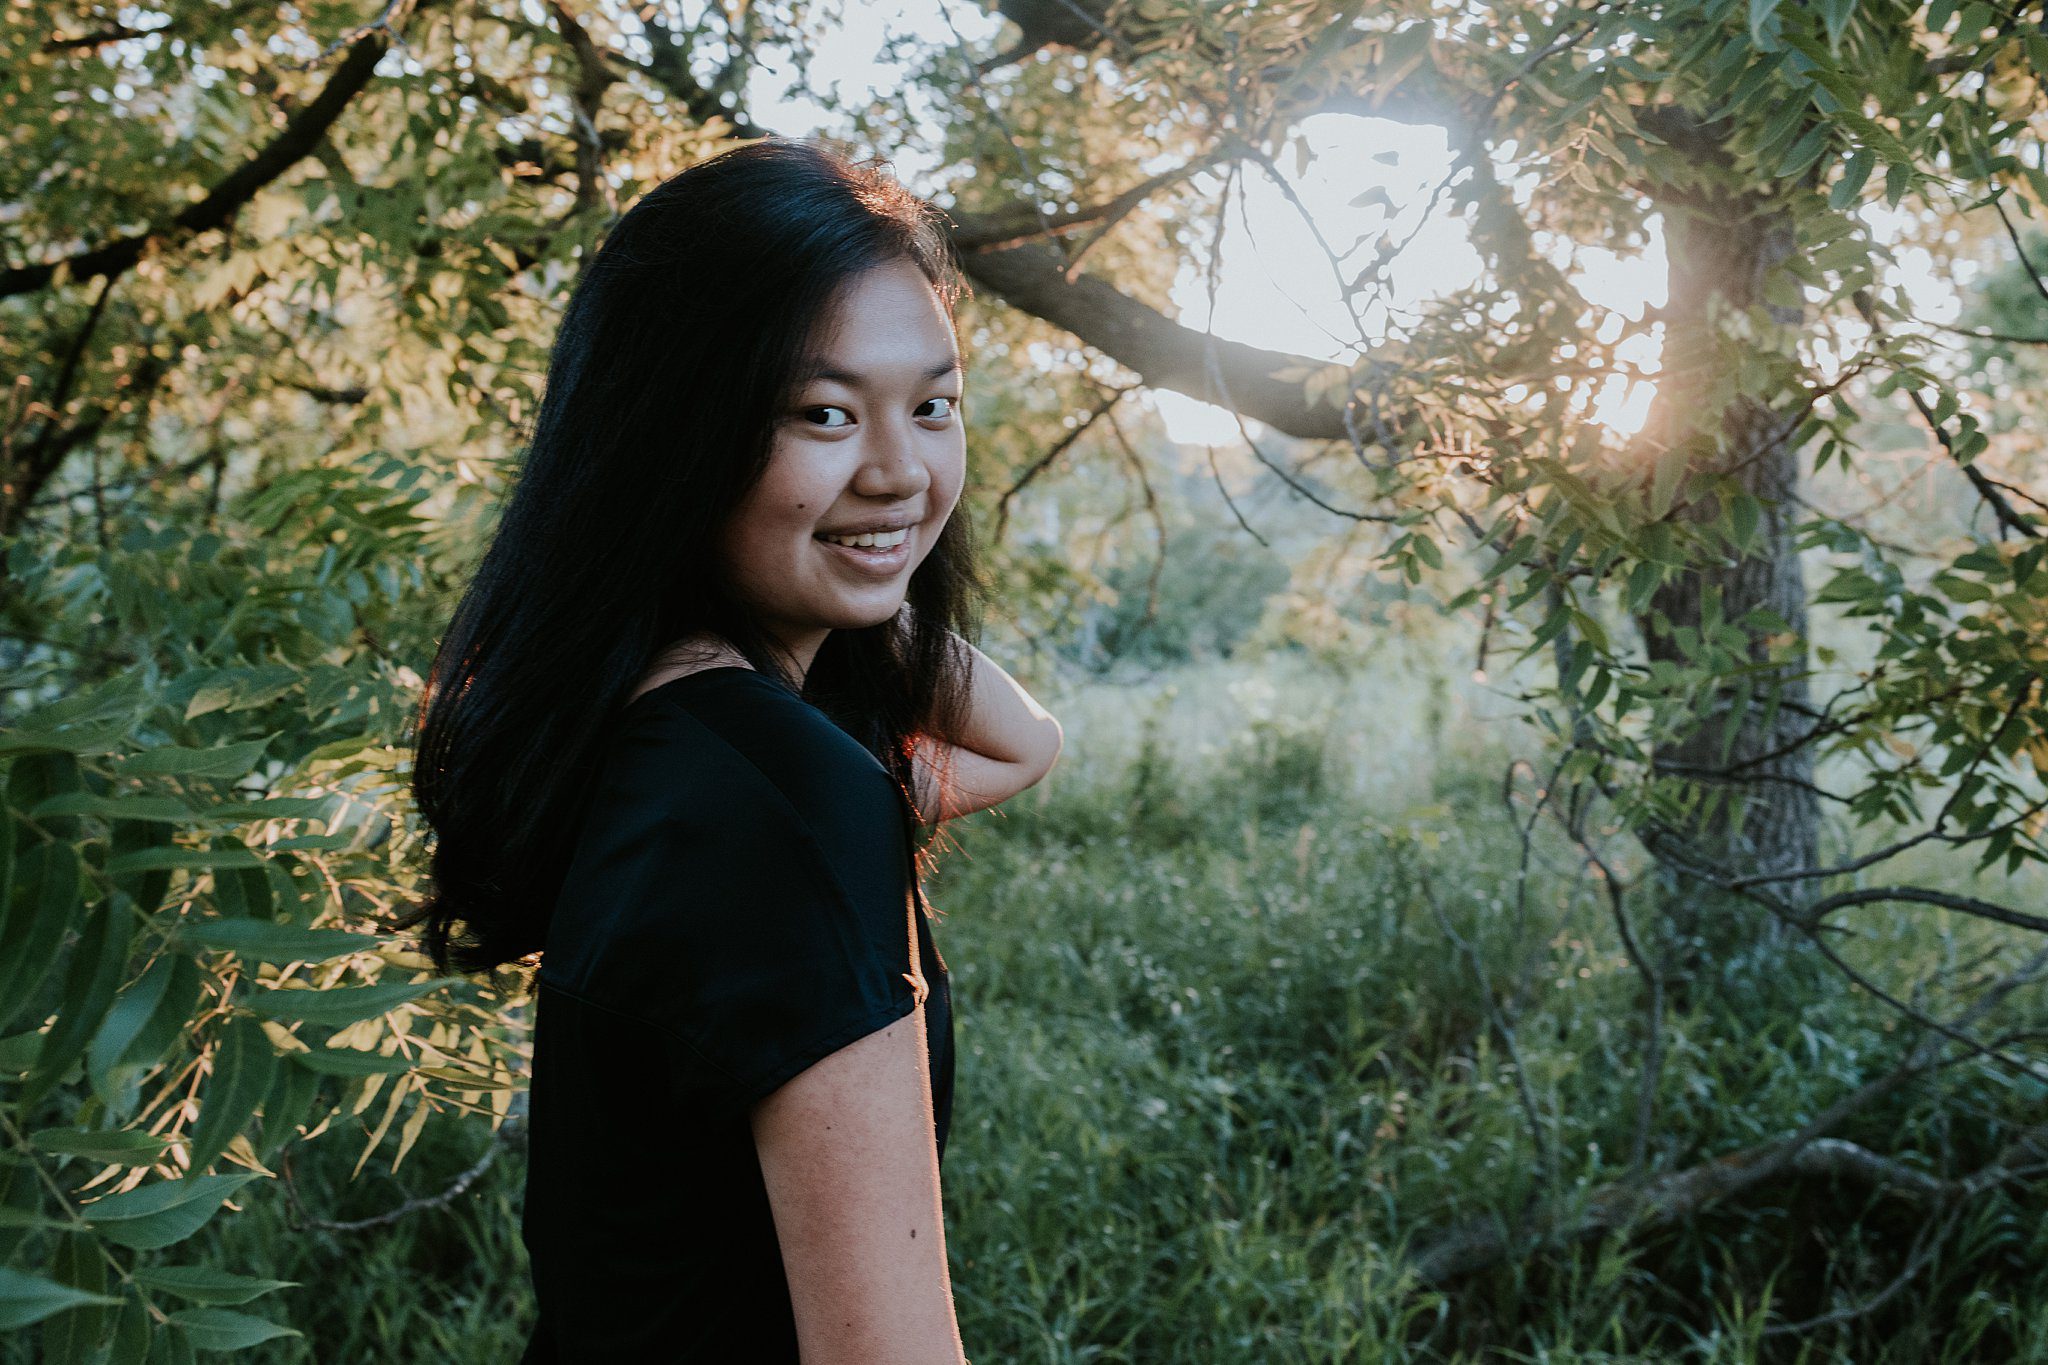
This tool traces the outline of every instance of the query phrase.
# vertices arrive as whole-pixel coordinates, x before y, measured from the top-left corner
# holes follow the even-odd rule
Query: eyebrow
[[[820,367],[807,371],[802,378],[802,382],[826,381],[838,383],[853,387],[864,387],[869,377],[860,374],[827,367]],[[963,362],[955,359],[938,363],[925,370],[919,378],[924,383],[942,378],[956,371],[965,372]]]

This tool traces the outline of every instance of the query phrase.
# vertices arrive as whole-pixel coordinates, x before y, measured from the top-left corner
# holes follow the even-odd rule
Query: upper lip
[[[918,525],[924,518],[908,514],[888,515],[841,527],[823,528],[815,534],[853,536],[870,533],[881,533]]]

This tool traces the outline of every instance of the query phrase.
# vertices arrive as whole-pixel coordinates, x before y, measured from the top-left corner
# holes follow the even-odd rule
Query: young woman
[[[878,171],[806,140],[765,139],[703,161],[647,193],[613,226],[566,306],[527,456],[494,538],[442,641],[421,710],[413,791],[435,837],[422,943],[444,971],[488,968],[539,952],[524,1224],[539,1312],[523,1361],[961,1364],[942,1224],[939,1170],[950,1122],[954,1064],[950,991],[918,883],[919,833],[1035,784],[1058,757],[1059,724],[970,644],[979,589],[968,525],[956,513],[966,461],[953,305],[963,286],[934,211]]]

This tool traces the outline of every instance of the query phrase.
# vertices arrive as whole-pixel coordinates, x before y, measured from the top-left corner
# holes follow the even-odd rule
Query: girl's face
[[[956,345],[943,304],[916,265],[899,259],[852,280],[840,296],[822,342],[823,372],[801,388],[789,409],[777,415],[768,469],[740,503],[720,542],[742,596],[807,669],[829,631],[880,625],[900,612],[912,573],[928,554],[960,496],[964,482],[965,442],[960,406],[963,379]],[[882,547],[844,548],[823,538],[826,532],[852,536],[868,529],[881,532]]]

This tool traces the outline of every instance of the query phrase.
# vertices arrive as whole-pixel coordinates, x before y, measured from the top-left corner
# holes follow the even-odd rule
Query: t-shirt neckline
[[[632,698],[625,705],[623,710],[630,710],[686,681],[711,674],[740,672],[759,675],[759,671],[751,666],[737,665],[717,665],[683,674],[659,684]]]

